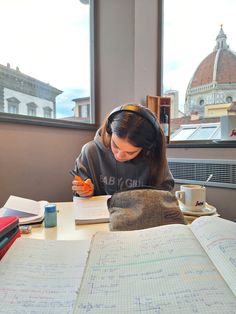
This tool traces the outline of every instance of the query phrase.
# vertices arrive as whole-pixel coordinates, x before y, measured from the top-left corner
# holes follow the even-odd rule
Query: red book
[[[19,222],[18,217],[14,216],[8,216],[6,217],[0,217],[0,259],[1,259],[16,239],[21,236],[20,230],[19,227]]]

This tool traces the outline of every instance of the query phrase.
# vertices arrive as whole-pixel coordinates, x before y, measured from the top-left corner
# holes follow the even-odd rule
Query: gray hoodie
[[[98,130],[93,141],[91,141],[84,145],[80,154],[75,163],[75,171],[85,180],[90,177],[95,189],[93,195],[103,195],[107,194],[111,195],[120,190],[137,187],[150,185],[149,179],[150,167],[146,160],[139,155],[135,158],[126,162],[118,162],[115,158],[111,150],[105,147],[101,141],[101,138]],[[162,190],[172,190],[174,186],[174,181],[171,173],[168,167],[165,172],[165,177],[162,183],[158,186],[155,187]]]

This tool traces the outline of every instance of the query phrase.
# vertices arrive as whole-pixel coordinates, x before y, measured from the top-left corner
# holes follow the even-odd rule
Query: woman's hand
[[[72,183],[72,190],[78,194],[79,196],[84,197],[89,197],[93,196],[94,192],[94,186],[91,180],[92,179],[88,179],[84,181],[89,187],[89,189],[81,182],[77,180],[73,180]]]

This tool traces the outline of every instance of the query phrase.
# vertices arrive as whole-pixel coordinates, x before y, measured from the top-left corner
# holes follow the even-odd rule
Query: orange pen
[[[83,185],[83,186],[88,192],[92,192],[92,190],[88,184],[73,170],[72,171],[71,169],[70,174],[73,175],[75,180],[79,182],[79,183]]]

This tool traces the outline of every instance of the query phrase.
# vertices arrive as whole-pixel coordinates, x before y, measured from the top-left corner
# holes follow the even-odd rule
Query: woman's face
[[[142,147],[138,147],[134,146],[131,144],[125,139],[120,138],[114,134],[112,134],[111,139],[111,149],[114,156],[117,161],[122,162],[123,162],[134,159],[141,151],[142,149]]]

